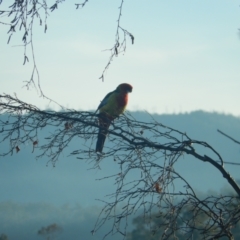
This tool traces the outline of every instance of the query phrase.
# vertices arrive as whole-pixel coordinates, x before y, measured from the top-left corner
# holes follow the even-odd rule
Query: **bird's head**
[[[121,84],[117,87],[117,89],[118,91],[126,93],[132,92],[133,87],[129,84],[127,83],[123,83]]]

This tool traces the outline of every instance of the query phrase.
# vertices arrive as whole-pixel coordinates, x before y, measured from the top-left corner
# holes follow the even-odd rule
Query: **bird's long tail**
[[[99,117],[99,124],[100,128],[99,129],[97,141],[96,146],[96,152],[98,152],[102,153],[103,148],[104,144],[108,131],[109,127],[111,123],[111,119],[110,119],[104,114],[100,114]]]

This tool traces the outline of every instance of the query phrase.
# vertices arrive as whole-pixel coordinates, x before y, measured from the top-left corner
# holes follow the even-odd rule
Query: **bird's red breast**
[[[108,96],[106,103],[103,106],[99,108],[99,112],[102,113],[104,113],[110,117],[114,118],[118,116],[123,113],[127,105],[128,101],[128,93],[131,92],[132,92],[132,87],[130,84],[124,83],[118,86],[115,91],[111,92],[110,95],[106,95]]]

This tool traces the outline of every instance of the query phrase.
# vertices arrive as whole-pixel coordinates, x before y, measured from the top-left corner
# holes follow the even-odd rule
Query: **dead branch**
[[[228,138],[234,142],[238,144],[240,144],[240,142],[236,140],[230,136],[222,132],[221,130],[217,129],[218,132]]]
[[[0,113],[2,117],[0,124],[1,133],[0,144],[9,143],[9,149],[0,153],[1,157],[21,151],[22,145],[31,142],[33,149],[37,149],[38,153],[37,157],[47,156],[54,165],[62,153],[67,150],[73,141],[84,140],[84,144],[80,145],[78,149],[71,151],[69,155],[85,160],[94,161],[94,167],[98,167],[100,162],[107,158],[113,159],[119,165],[119,174],[104,177],[116,184],[116,192],[106,196],[110,201],[102,201],[105,204],[92,232],[97,231],[106,221],[113,220],[112,228],[105,236],[116,233],[127,234],[127,219],[141,210],[148,219],[157,209],[164,220],[164,229],[163,239],[167,239],[179,231],[189,238],[194,231],[199,231],[202,237],[212,239],[225,236],[232,240],[231,228],[239,222],[240,216],[239,200],[240,194],[240,188],[224,167],[224,161],[216,150],[205,142],[191,139],[187,134],[161,124],[153,119],[151,122],[143,122],[135,119],[127,113],[114,121],[108,131],[107,143],[104,149],[105,153],[101,157],[95,153],[95,142],[99,126],[96,114],[89,112],[83,112],[71,110],[66,110],[61,112],[43,111],[10,95],[0,95]],[[175,164],[186,154],[197,160],[210,164],[216,168],[228,182],[237,196],[209,196],[201,200],[189,182],[174,169]],[[192,217],[181,224],[177,224],[183,217],[183,212],[187,209],[192,212]],[[45,129],[47,133],[45,139],[39,139],[39,132]],[[196,222],[203,215],[205,220],[201,224],[201,228]],[[132,172],[138,172],[138,177],[132,178]],[[176,184],[183,187],[175,188]],[[203,154],[200,148],[204,148]]]

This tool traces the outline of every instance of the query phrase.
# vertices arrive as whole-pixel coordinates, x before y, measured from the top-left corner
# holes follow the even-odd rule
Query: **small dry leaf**
[[[155,188],[156,192],[160,193],[162,189],[159,184],[160,183],[155,183]]]
[[[65,130],[71,129],[73,126],[73,124],[66,122],[64,126],[65,126]]]
[[[16,152],[18,153],[20,150],[19,146],[16,146]]]

